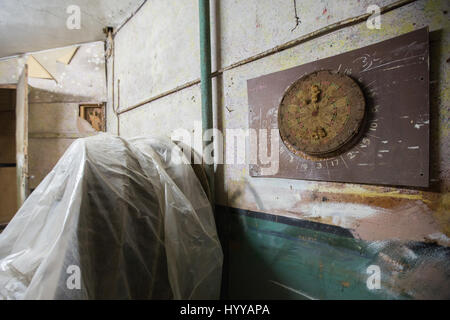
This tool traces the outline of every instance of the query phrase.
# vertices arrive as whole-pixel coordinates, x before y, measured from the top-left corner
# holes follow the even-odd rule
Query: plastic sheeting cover
[[[101,134],[94,137],[79,139],[72,144],[54,168],[28,198],[7,227],[0,235],[0,298],[9,299],[219,299],[223,256],[210,204],[190,165],[180,163],[180,159],[187,160],[174,151],[177,147],[169,140],[145,138],[138,138],[127,140],[106,134]]]

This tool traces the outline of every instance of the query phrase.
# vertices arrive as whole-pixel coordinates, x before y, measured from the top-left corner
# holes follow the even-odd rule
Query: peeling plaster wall
[[[25,62],[25,59],[22,57],[12,57],[14,58],[0,59],[0,84],[15,84],[17,83]]]
[[[30,91],[29,96],[29,167],[30,177],[29,184],[30,188],[35,188],[50,171],[72,142],[77,138],[93,134],[93,129],[87,131],[84,129],[86,124],[79,116],[79,103],[101,103],[106,101],[106,84],[104,50],[104,42],[95,42],[80,46],[69,65],[63,64],[55,61],[61,56],[61,49],[55,49],[33,54],[36,59],[52,74],[56,81],[44,79],[29,78]]]
[[[443,0],[419,0],[381,15],[381,30],[368,29],[365,23],[359,23],[316,38],[284,51],[225,72],[213,79],[214,108],[217,127],[226,134],[225,129],[248,128],[248,106],[246,81],[251,78],[278,71],[382,41],[427,26],[430,30],[430,63],[431,149],[430,188],[422,190],[392,187],[249,177],[247,165],[230,165],[218,166],[216,174],[216,202],[224,206],[267,213],[342,227],[350,231],[353,237],[362,241],[392,241],[434,243],[448,247],[450,234],[450,149],[449,142],[450,70],[449,66],[450,34],[449,3]],[[160,0],[150,0],[141,9],[115,36],[115,57],[108,62],[108,70],[114,70],[109,79],[108,127],[111,132],[127,137],[145,134],[169,136],[180,126],[196,133],[195,121],[201,121],[200,85],[193,86],[120,115],[119,120],[112,112],[112,99],[114,95],[114,106],[122,109],[199,77],[198,14],[197,1],[183,1],[176,4]],[[367,8],[374,1],[297,1],[297,9],[301,22],[296,29],[292,1],[211,1],[211,25],[213,56],[213,71],[333,23],[365,13]],[[375,1],[380,7],[395,1]],[[231,147],[226,140],[224,148],[228,153]],[[447,264],[443,273],[450,276]]]
[[[29,173],[30,177],[29,184],[30,189],[35,188],[50,171],[74,139],[93,134],[93,129],[78,117],[78,106],[82,103],[90,103],[94,104],[106,102],[106,80],[104,42],[93,42],[81,45],[68,65],[55,61],[64,53],[66,48],[60,48],[31,53],[38,62],[54,77],[56,81],[47,79],[29,78]],[[24,56],[8,59],[0,60],[0,84],[9,84],[16,83],[26,61],[28,53]]]
[[[182,83],[198,78],[200,74],[198,32],[197,22],[198,18],[197,1],[180,1],[175,4],[169,1],[153,0],[147,2],[141,9],[117,34],[114,41],[114,87],[109,81],[108,90],[114,90],[115,106],[124,107],[137,103],[151,96],[173,88]],[[201,118],[200,86],[195,86],[169,97],[162,99],[142,108],[126,114],[121,117],[120,132],[124,137],[135,136],[143,133],[160,134],[167,134],[181,126],[190,130],[194,130],[194,121]],[[117,133],[117,124],[116,119],[112,118],[113,113],[110,103],[108,111],[109,116],[107,120],[111,132]]]

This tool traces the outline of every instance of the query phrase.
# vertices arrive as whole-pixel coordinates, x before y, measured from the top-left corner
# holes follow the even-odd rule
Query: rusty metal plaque
[[[319,71],[306,75],[295,82],[286,90],[278,110],[278,124],[281,138],[286,147],[293,153],[301,157],[309,156],[319,159],[342,153],[359,131],[363,122],[365,113],[365,103],[363,94],[356,82],[346,75],[334,73],[327,71]]]
[[[280,137],[278,146],[279,158],[279,168],[276,174],[264,176],[262,168],[268,166],[259,162],[250,165],[250,175],[254,177],[262,176],[269,177],[372,184],[428,187],[429,179],[429,57],[428,28],[424,28],[376,44],[253,79],[247,81],[249,108],[249,129],[277,129]],[[336,92],[336,87],[345,85],[347,89]],[[267,150],[272,150],[270,138]],[[319,75],[322,81],[314,81]]]

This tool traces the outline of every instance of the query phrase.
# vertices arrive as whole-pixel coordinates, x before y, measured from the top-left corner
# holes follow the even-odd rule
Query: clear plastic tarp
[[[170,140],[146,138],[125,139],[107,134],[100,134],[95,136],[76,140],[69,148],[53,169],[32,193],[0,236],[0,299],[219,299],[223,256],[216,229],[213,213],[207,197],[191,166],[182,162],[188,161]]]

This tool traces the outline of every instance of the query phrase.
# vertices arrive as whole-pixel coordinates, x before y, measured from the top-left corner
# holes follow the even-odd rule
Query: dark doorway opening
[[[12,88],[0,88],[0,205],[0,231],[12,218],[17,210],[17,200],[16,147],[16,89]]]

